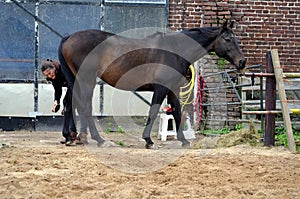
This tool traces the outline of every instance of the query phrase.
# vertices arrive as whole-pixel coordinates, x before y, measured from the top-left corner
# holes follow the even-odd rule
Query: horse
[[[108,84],[116,88],[129,91],[152,91],[153,95],[146,125],[143,132],[142,137],[146,142],[145,148],[152,148],[154,144],[150,136],[150,132],[163,100],[167,97],[168,101],[172,108],[172,113],[175,120],[177,133],[177,139],[182,142],[182,147],[186,147],[191,144],[184,136],[181,121],[181,107],[179,99],[179,89],[183,84],[187,82],[186,75],[190,65],[209,52],[214,52],[220,57],[224,58],[240,70],[245,69],[246,61],[237,41],[236,37],[233,31],[233,22],[228,25],[227,20],[223,25],[216,27],[212,27],[194,28],[173,33],[164,33],[158,32],[141,39],[131,38],[99,30],[91,29],[76,32],[62,39],[58,49],[58,56],[65,76],[72,93],[79,115],[83,115],[86,121],[90,131],[92,139],[97,140],[99,147],[105,142],[97,131],[95,124],[92,118],[92,101],[93,91],[98,77]],[[67,112],[64,117],[68,117]]]

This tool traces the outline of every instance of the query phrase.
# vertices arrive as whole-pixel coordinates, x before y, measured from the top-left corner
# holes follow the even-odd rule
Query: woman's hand
[[[52,108],[52,112],[56,112],[55,113],[60,109],[60,105],[58,101],[56,100],[55,99],[54,104]]]

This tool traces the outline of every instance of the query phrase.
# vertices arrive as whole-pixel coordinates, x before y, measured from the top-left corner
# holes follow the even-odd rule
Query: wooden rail
[[[279,97],[281,101],[281,107],[284,121],[286,129],[286,134],[288,142],[288,146],[291,152],[295,153],[296,151],[296,147],[291,124],[289,112],[288,107],[286,100],[287,100],[284,87],[283,78],[283,74],[279,59],[278,52],[277,48],[270,51],[272,52],[271,53],[272,59],[275,75],[276,80],[278,88]]]
[[[288,107],[288,103],[299,101],[300,100],[288,100],[286,96],[284,83],[283,78],[296,78],[300,77],[300,73],[283,73],[281,65],[279,59],[278,52],[276,49],[268,52],[266,56],[266,72],[254,73],[245,73],[244,75],[251,78],[253,82],[254,77],[266,77],[265,88],[265,92],[266,97],[265,102],[265,110],[257,111],[243,111],[243,114],[258,114],[265,115],[265,127],[264,142],[265,146],[275,145],[275,114],[282,113],[286,130],[286,135],[287,137],[289,150],[294,153],[296,152],[296,147],[294,139],[293,134],[290,117],[290,111]],[[279,95],[279,99],[281,106],[281,110],[276,110],[276,91]],[[253,86],[250,90],[255,88]],[[243,103],[244,106],[247,103]],[[277,84],[277,89],[275,88]],[[292,90],[297,90],[296,88]]]
[[[265,111],[243,111],[243,114],[277,114],[282,113],[282,111],[272,110],[267,110]]]

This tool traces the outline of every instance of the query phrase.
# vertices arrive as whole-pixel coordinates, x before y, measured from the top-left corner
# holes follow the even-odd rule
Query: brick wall
[[[216,26],[221,24],[227,19],[237,21],[235,30],[244,54],[248,61],[247,65],[261,64],[265,65],[265,53],[271,48],[276,48],[279,50],[280,60],[285,72],[300,71],[300,48],[297,46],[300,46],[300,0],[284,0],[280,1],[276,0],[225,0],[221,1],[211,0],[169,0],[169,29],[173,31],[197,27],[200,27],[203,18],[203,26]]]

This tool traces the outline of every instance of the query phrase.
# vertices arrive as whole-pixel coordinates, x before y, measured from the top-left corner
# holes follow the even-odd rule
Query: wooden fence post
[[[286,133],[288,144],[288,146],[291,152],[295,153],[296,151],[296,147],[293,135],[293,133],[290,118],[285,91],[283,80],[283,74],[279,59],[278,52],[278,50],[276,49],[272,49],[274,50],[271,50],[272,61],[273,63],[276,80],[278,88],[279,97],[280,99],[282,112],[285,125],[286,129]]]
[[[276,82],[275,77],[268,77],[267,75],[266,79],[266,83],[265,104],[265,110],[268,111],[272,110],[276,110]],[[275,144],[275,114],[266,114],[265,117],[265,124],[264,145],[266,146],[274,146]],[[271,52],[269,50],[266,55],[266,73],[274,73],[274,68],[272,62]]]

